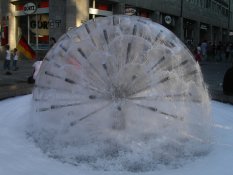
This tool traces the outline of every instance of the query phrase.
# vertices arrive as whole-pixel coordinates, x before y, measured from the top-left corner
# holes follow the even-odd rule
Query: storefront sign
[[[61,19],[54,19],[56,20],[50,19],[49,22],[49,28],[59,28],[61,25]]]
[[[35,34],[37,33],[39,35],[44,36],[49,35],[49,19],[48,15],[44,14],[42,15],[38,15],[36,20],[36,16],[31,18],[30,23],[30,28],[31,32]],[[36,22],[37,20],[37,24]]]
[[[135,15],[136,13],[136,9],[132,8],[126,8],[125,10],[125,14],[131,16],[131,15]]]
[[[201,24],[200,27],[200,29],[207,30],[208,30],[208,27],[205,25]]]
[[[35,4],[30,2],[30,3],[25,4],[23,9],[25,14],[31,14],[35,13],[36,9],[36,5]]]
[[[165,16],[164,19],[166,24],[171,24],[172,20],[171,16]]]

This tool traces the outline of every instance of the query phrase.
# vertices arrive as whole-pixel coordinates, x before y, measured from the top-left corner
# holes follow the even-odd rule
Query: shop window
[[[17,20],[17,38],[18,38],[22,35],[27,40],[29,44],[33,49],[38,50],[48,49],[49,45],[49,18],[48,14],[33,14],[35,15],[20,16],[16,18]]]
[[[27,4],[24,0],[24,2],[19,1],[19,2],[15,4],[15,10],[17,11],[16,22],[16,38],[19,39],[21,35],[26,39],[28,43],[32,48],[36,50],[47,49],[49,48],[49,15],[48,13],[42,14],[37,14],[37,10],[31,13],[25,13],[24,8]],[[49,1],[47,0],[39,0],[41,1],[37,1],[33,4],[39,9],[48,9],[49,7]]]

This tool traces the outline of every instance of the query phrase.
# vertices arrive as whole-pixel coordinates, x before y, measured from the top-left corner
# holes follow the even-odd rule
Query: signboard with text
[[[23,10],[25,14],[32,14],[36,12],[36,5],[34,3],[30,2],[31,3],[26,3],[24,6]]]

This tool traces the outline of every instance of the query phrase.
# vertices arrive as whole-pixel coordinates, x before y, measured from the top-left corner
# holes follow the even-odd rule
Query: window
[[[47,50],[49,47],[49,13],[48,8],[49,6],[48,1],[44,0],[37,3],[35,3],[36,7],[36,10],[31,13],[25,13],[24,9],[25,5],[29,4],[30,3],[23,4],[25,3],[16,4],[15,8],[16,12],[16,40],[18,40],[21,35],[25,38],[30,46],[35,50]]]
[[[36,50],[39,50],[48,49],[49,45],[49,25],[48,20],[49,22],[49,18],[48,14],[38,14],[40,15],[35,14],[33,15],[21,16],[17,17],[17,38],[18,38],[22,35],[28,42],[31,47]]]

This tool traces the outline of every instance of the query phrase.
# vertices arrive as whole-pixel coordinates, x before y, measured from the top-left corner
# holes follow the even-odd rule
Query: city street
[[[34,85],[29,84],[27,83],[27,79],[32,73],[33,69],[32,67],[33,61],[27,60],[19,60],[18,64],[19,68],[19,70],[15,71],[11,71],[13,75],[5,75],[5,71],[3,69],[3,59],[1,59],[0,62],[0,99],[3,99],[20,95],[31,93]],[[219,62],[201,62],[200,65],[203,74],[204,80],[205,81],[207,85],[212,99],[216,100],[233,104],[233,96],[227,96],[223,94],[222,89],[222,84],[224,75],[226,71],[230,66],[231,68],[231,63]]]
[[[6,75],[5,72],[7,72],[3,70],[3,59],[0,59],[0,99],[3,99],[16,96],[21,95],[27,94],[32,92],[33,85],[27,83],[27,79],[32,73],[33,69],[32,67],[33,61],[25,60],[20,60],[18,61],[18,65],[19,69],[16,71],[11,71],[12,75]]]
[[[222,91],[222,83],[224,76],[225,73],[228,68],[230,68],[231,64],[229,63],[207,62],[204,62],[200,63],[201,68],[204,78],[205,81],[208,85],[210,89],[211,90],[218,91]]]
[[[211,98],[218,101],[225,102],[233,104],[233,96],[228,96],[223,94],[222,85],[225,72],[232,66],[232,63],[220,62],[201,62],[200,64],[204,79],[204,80],[207,85]]]

